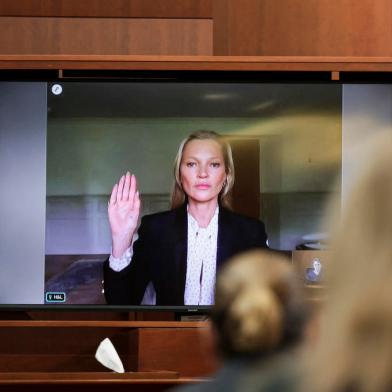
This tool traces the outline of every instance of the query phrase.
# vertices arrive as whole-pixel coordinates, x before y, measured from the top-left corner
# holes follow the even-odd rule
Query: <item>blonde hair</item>
[[[340,223],[334,229],[333,242],[334,255],[329,266],[329,300],[326,305],[321,320],[320,339],[318,344],[304,361],[309,373],[304,382],[304,389],[322,392],[356,391],[361,392],[390,390],[392,386],[392,207],[392,141],[388,136],[377,143],[376,157],[356,184],[345,205]]]
[[[225,265],[218,275],[216,286],[215,305],[212,315],[212,319],[218,333],[218,345],[221,352],[224,356],[263,354],[276,350],[280,347],[297,341],[302,333],[302,321],[303,305],[301,293],[290,264],[284,257],[274,253],[260,250],[254,250],[235,257]]]
[[[186,200],[186,195],[182,187],[180,175],[180,168],[184,150],[188,143],[193,140],[215,140],[221,147],[225,165],[226,179],[225,183],[219,195],[219,200],[223,206],[230,208],[231,204],[231,191],[234,184],[234,167],[231,148],[228,142],[224,140],[224,138],[214,131],[202,130],[193,133],[181,142],[174,163],[174,177],[175,181],[171,197],[171,208],[173,209],[182,205]]]

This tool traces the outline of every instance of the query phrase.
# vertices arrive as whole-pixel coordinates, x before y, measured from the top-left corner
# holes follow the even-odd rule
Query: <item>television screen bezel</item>
[[[249,83],[272,84],[334,84],[339,85],[355,83],[370,83],[374,84],[392,82],[392,73],[368,72],[341,72],[339,80],[331,80],[331,71],[255,71],[243,70],[229,71],[217,70],[213,71],[197,70],[64,70],[60,76],[58,70],[37,69],[33,70],[0,70],[0,82],[39,82],[43,83],[84,82],[98,83],[103,82],[155,82],[159,81],[175,83],[191,82],[236,83],[244,82]],[[0,311],[56,311],[67,312],[71,311],[126,312],[169,312],[193,314],[207,314],[211,312],[212,306],[190,306],[132,305],[110,305],[106,304],[92,305],[31,304],[0,304]],[[284,251],[278,251],[288,256],[292,252]]]

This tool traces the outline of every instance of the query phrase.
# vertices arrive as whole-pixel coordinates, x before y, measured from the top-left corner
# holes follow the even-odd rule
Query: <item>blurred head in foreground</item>
[[[234,258],[224,266],[218,275],[216,287],[215,304],[212,316],[212,320],[216,330],[219,350],[224,358],[267,355],[289,347],[301,339],[304,320],[304,312],[301,291],[288,260],[281,256],[271,252],[257,250],[244,253]]]
[[[386,391],[392,389],[392,143],[389,137],[377,142],[372,159],[353,188],[343,207],[342,216],[333,232],[332,248],[334,252],[329,267],[329,299],[325,307],[320,323],[320,336],[318,344],[312,348],[305,363],[307,375],[303,389],[321,392],[343,392]],[[332,216],[338,216],[333,211]]]

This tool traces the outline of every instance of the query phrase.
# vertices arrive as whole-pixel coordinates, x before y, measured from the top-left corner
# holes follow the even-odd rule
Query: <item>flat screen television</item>
[[[0,306],[6,308],[140,310],[162,309],[154,305],[108,306],[102,289],[103,265],[111,251],[111,239],[107,213],[107,203],[113,185],[128,169],[137,176],[142,202],[142,215],[170,209],[170,195],[173,183],[173,161],[181,140],[195,130],[214,130],[227,137],[233,148],[236,178],[233,200],[234,211],[261,219],[265,224],[270,248],[287,252],[319,246],[326,237],[320,230],[325,201],[334,193],[340,194],[343,156],[343,84],[330,81],[272,81],[242,72],[227,74],[184,71],[134,74],[124,78],[67,78],[55,80],[4,80],[0,82],[0,212],[2,219],[0,235]],[[163,307],[172,310],[197,310],[205,307],[196,305]]]

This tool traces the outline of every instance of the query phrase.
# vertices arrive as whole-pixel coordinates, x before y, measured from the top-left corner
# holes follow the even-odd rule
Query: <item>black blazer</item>
[[[140,305],[147,285],[152,282],[155,288],[157,305],[174,306],[184,305],[184,297],[187,262],[187,213],[186,204],[180,208],[143,217],[138,231],[139,237],[133,248],[134,252],[131,264],[119,272],[113,271],[109,266],[108,259],[104,264],[104,286],[105,296],[108,304],[117,305]],[[218,218],[217,258],[217,271],[226,260],[237,253],[254,248],[266,248],[266,234],[264,225],[261,221],[240,215],[220,207]]]

